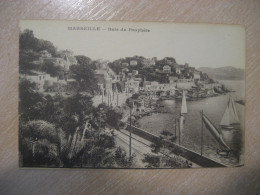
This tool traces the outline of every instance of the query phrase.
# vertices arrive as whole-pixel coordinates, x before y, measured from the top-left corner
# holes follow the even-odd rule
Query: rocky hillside
[[[221,80],[243,80],[245,76],[245,71],[244,69],[240,69],[229,66],[227,67],[213,68],[205,67],[201,67],[197,69],[202,72],[207,74],[210,77],[214,79]]]

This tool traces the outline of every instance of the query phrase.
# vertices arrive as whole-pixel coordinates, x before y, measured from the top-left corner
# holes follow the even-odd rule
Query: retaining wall
[[[163,140],[164,143],[167,143],[168,146],[171,151],[175,154],[181,156],[190,161],[203,167],[226,167],[226,165],[208,158],[208,157],[203,156],[200,154],[196,152],[190,150],[182,146],[181,146],[169,141]],[[139,128],[132,126],[131,129],[133,134],[135,134],[149,141],[154,142],[161,142],[162,140],[157,136]],[[126,129],[128,132],[130,129],[130,125],[128,125]]]

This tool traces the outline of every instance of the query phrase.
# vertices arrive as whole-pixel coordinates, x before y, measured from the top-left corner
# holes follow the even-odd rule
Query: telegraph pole
[[[113,91],[113,101],[114,99],[114,89]]]
[[[203,153],[202,154],[203,148],[203,111],[202,109],[201,115],[202,119],[201,130],[201,157]]]
[[[176,117],[175,119],[175,136],[176,138],[176,134],[177,122]]]
[[[180,119],[178,120],[179,132],[179,146],[180,144],[180,140],[181,142],[180,138],[181,140],[180,127]]]
[[[109,105],[109,94],[107,90],[108,103],[108,107]]]
[[[102,89],[102,105],[103,103],[104,93],[104,89]]]
[[[130,101],[130,128],[129,132],[130,130],[129,143],[129,162],[131,158],[131,141],[132,137],[131,139],[132,129],[132,118],[131,120],[132,116],[132,112],[131,103]]]
[[[118,105],[118,91],[117,93],[117,107]]]

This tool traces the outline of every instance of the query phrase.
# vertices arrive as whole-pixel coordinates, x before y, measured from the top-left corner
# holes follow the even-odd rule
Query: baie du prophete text
[[[134,32],[141,33],[148,32],[152,31],[150,29],[142,28],[124,28],[110,27],[106,28],[96,27],[78,26],[70,26],[69,25],[68,30],[75,31],[101,31],[118,32]]]

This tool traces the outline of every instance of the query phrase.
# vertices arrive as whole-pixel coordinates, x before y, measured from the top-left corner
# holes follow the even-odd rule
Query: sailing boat
[[[204,113],[203,115],[203,111],[201,114],[202,118],[202,120],[204,123],[206,127],[217,141],[224,149],[225,150],[217,150],[218,154],[223,155],[228,155],[231,150],[227,145],[224,140],[221,133],[214,125]]]
[[[234,101],[231,95],[230,94],[228,104],[221,121],[220,123],[221,127],[228,129],[232,129],[235,128],[231,125],[238,124],[239,124],[239,121],[235,105]]]
[[[185,92],[184,94],[184,90],[183,89],[182,98],[182,102],[181,111],[181,115],[188,113],[187,110],[186,97]]]

